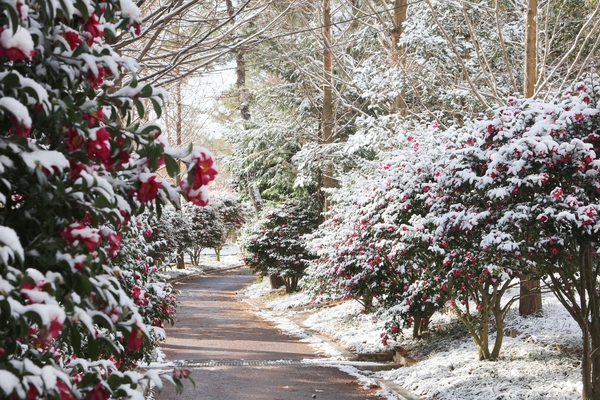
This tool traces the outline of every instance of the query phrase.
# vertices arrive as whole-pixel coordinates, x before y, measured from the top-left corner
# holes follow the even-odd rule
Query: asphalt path
[[[384,399],[373,394],[378,388],[362,389],[355,378],[335,368],[308,364],[300,362],[305,359],[317,359],[324,356],[299,339],[281,333],[273,324],[258,317],[237,297],[236,292],[256,279],[247,269],[237,269],[201,277],[174,286],[180,291],[176,325],[167,328],[167,341],[160,346],[167,360],[184,363],[196,383],[196,389],[186,380],[183,394],[176,395],[173,385],[166,384],[162,392],[154,395],[154,399],[205,400],[291,400],[300,399],[367,400]]]

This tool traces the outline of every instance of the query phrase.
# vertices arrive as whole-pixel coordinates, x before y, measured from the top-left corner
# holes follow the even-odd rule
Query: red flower
[[[116,256],[116,252],[120,249],[121,243],[121,238],[122,234],[120,233],[109,233],[107,237],[107,238],[109,245],[106,249],[109,254],[111,254],[112,258]]]
[[[67,42],[69,45],[71,50],[75,50],[82,41],[82,39],[79,34],[79,33],[73,30],[68,30],[70,31],[65,32],[64,37]]]
[[[188,186],[186,182],[181,182],[180,187],[185,191],[187,199],[194,204],[198,206],[202,206],[203,207],[207,205],[209,201],[209,194],[208,190],[205,186],[201,186],[197,189],[193,189]]]
[[[5,29],[4,27],[0,27],[0,56],[7,56],[11,61],[15,61],[25,59],[30,59],[34,56],[35,52],[34,48],[29,49],[29,46],[34,46],[29,35],[27,41],[24,41],[25,37],[21,34],[19,39],[15,39],[16,35],[13,36],[11,29]],[[20,27],[17,31],[17,34],[24,29]],[[26,31],[28,35],[30,34]]]
[[[551,195],[556,199],[560,199],[563,195],[564,194],[562,189],[559,187],[558,187],[553,190],[552,189]]]
[[[13,125],[10,129],[11,133],[18,137],[24,138],[28,137],[31,131],[31,126],[28,126],[11,114],[9,118],[12,125]]]
[[[103,127],[96,130],[90,130],[90,140],[88,143],[88,155],[91,159],[95,159],[100,160],[104,163],[108,163],[110,160],[110,142],[109,144],[110,135],[107,130]]]
[[[92,14],[84,26],[84,30],[89,33],[92,38],[97,38],[98,37],[103,36],[104,32],[104,28],[102,24],[101,24],[99,20],[98,15]],[[88,41],[88,44],[91,45],[90,41]]]
[[[141,174],[140,178],[142,182],[139,190],[137,194],[137,197],[140,202],[147,202],[153,200],[158,195],[158,191],[161,187],[162,183],[156,181],[156,175],[144,176],[148,174]]]
[[[26,398],[28,400],[36,400],[38,399],[38,395],[39,393],[36,387],[32,384],[30,384],[28,390]]]
[[[65,382],[59,379],[60,380],[57,380],[56,388],[61,400],[75,400],[75,399],[72,394]]]
[[[84,114],[82,115],[82,119],[86,120],[88,123],[88,127],[91,127],[100,121],[105,116],[102,107],[99,108],[99,109],[91,114]]]
[[[127,342],[127,348],[131,350],[138,350],[141,346],[143,342],[143,333],[139,328],[137,325],[134,325],[129,335]]]
[[[83,141],[76,128],[69,128],[67,131],[67,140],[66,142],[68,150],[72,152],[82,147],[83,143]]]
[[[95,387],[86,395],[85,400],[108,400],[112,394],[104,387],[102,382],[100,382],[95,385]]]
[[[90,252],[93,252],[97,246],[101,242],[101,238],[96,229],[91,228],[87,227],[81,223],[73,223],[68,226],[60,231],[60,235],[66,240],[69,245],[71,245],[76,241],[82,241],[86,246]]]
[[[75,180],[79,178],[82,171],[86,169],[85,165],[73,159],[69,159],[70,167],[71,171],[68,176],[70,177],[68,178]]]
[[[203,185],[207,185],[210,181],[214,180],[218,172],[215,168],[213,168],[214,161],[210,155],[205,153],[201,152],[201,157],[198,159],[194,168],[194,173],[193,188],[196,189]]]
[[[550,250],[553,255],[557,255],[559,253],[559,249],[555,246],[552,246],[550,249]]]
[[[63,325],[63,321],[61,321],[59,317],[56,317],[52,319],[48,328],[48,340],[54,339],[55,338],[59,335],[62,329]]]
[[[102,68],[98,68],[97,75],[90,69],[88,72],[88,78],[93,88],[96,89],[103,83],[103,79],[105,74],[105,70]]]

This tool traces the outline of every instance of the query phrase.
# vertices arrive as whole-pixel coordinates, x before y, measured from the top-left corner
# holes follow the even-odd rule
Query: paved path
[[[250,311],[248,306],[237,298],[236,291],[253,281],[255,277],[247,270],[239,269],[203,277],[176,286],[181,292],[179,299],[181,304],[175,326],[167,328],[167,340],[161,347],[168,361],[186,361],[196,383],[196,390],[186,380],[183,395],[176,396],[173,386],[166,383],[164,391],[154,396],[158,400],[172,399],[233,400],[269,400],[320,399],[343,400],[361,399],[374,400],[383,398],[372,395],[378,388],[367,391],[360,388],[353,377],[332,367],[322,367],[300,363],[302,359],[319,357],[311,347],[295,338],[282,334],[271,324],[259,318]],[[267,365],[277,360],[287,365]],[[214,366],[197,366],[212,361]]]

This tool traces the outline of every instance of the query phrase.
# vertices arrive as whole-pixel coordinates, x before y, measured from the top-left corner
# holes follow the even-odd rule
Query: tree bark
[[[283,279],[280,275],[276,274],[272,274],[269,276],[271,288],[273,289],[277,289],[285,285],[285,283]]]
[[[332,43],[331,24],[331,17],[330,0],[323,0],[323,38],[324,42],[323,51],[323,79],[324,77],[323,93],[322,132],[321,139],[323,144],[327,145],[333,142],[333,105],[332,82],[332,58],[331,47]],[[321,174],[321,181],[322,189],[326,189],[334,187],[335,183],[333,176],[333,167],[329,162]],[[323,212],[330,210],[329,200],[329,196],[325,191],[324,196]]]
[[[536,20],[538,12],[538,0],[528,0],[527,4],[526,19],[525,44],[524,81],[524,96],[527,98],[533,97],[535,90],[535,85],[537,81],[537,22]]]
[[[400,41],[403,30],[403,25],[407,18],[408,0],[394,0],[393,27],[391,32],[392,36],[391,59],[393,68],[398,68],[403,61],[404,51],[399,46]],[[402,90],[394,100],[392,107],[392,113],[399,113],[405,117],[407,108],[404,93]]]
[[[535,93],[535,85],[537,81],[537,28],[538,0],[527,0],[526,22],[525,43],[524,68],[524,75],[523,90],[525,98],[531,98]],[[536,314],[542,312],[542,301],[540,287],[540,279],[534,279],[532,275],[528,274],[521,277],[520,289],[521,297],[519,301],[519,313],[523,316]]]
[[[531,274],[525,274],[521,278],[520,287],[519,314],[523,316],[528,315],[533,315],[540,312],[542,309],[542,301],[540,284],[540,280],[536,278]]]

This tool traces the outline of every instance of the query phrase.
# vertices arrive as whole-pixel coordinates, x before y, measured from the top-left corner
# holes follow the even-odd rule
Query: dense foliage
[[[310,262],[314,257],[306,248],[305,239],[301,236],[311,232],[316,228],[318,220],[318,205],[309,199],[298,199],[292,198],[272,208],[265,210],[261,218],[247,227],[241,242],[244,249],[244,263],[263,276],[274,274],[281,276],[285,283],[287,294],[298,290],[298,282]]]
[[[146,103],[159,113],[164,93],[150,86],[137,84],[135,63],[116,54],[109,44],[117,34],[139,34],[141,18],[137,7],[130,1],[61,2],[0,2],[0,252],[0,392],[3,399],[48,398],[72,399],[143,398],[142,391],[149,377],[161,388],[159,374],[135,372],[130,369],[150,353],[164,323],[172,321],[174,301],[167,286],[154,281],[143,238],[144,223],[136,217],[148,209],[160,212],[166,202],[178,203],[180,195],[200,206],[208,201],[207,183],[215,177],[211,154],[205,149],[171,150],[156,124],[134,122],[146,116]],[[175,176],[179,171],[178,158],[187,167],[188,177],[178,188],[154,173],[164,164],[170,176]]]

